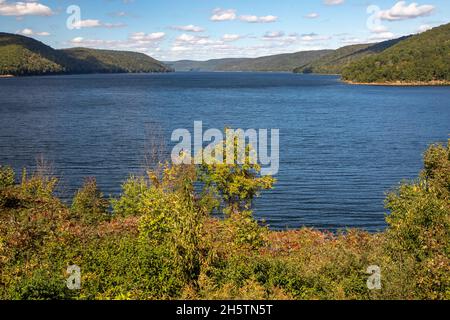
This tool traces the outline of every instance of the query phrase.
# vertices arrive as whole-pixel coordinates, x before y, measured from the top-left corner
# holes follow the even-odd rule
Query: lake
[[[32,167],[40,155],[51,162],[55,172],[61,179],[60,192],[65,199],[69,199],[87,176],[95,176],[103,192],[110,196],[120,193],[120,186],[130,173],[141,173],[145,152],[153,140],[152,135],[161,133],[168,143],[172,130],[179,128],[193,129],[193,121],[203,121],[204,128],[280,128],[280,168],[275,189],[265,193],[255,203],[256,216],[275,228],[306,226],[332,230],[349,227],[357,227],[372,231],[385,229],[384,217],[386,213],[383,202],[385,193],[404,179],[415,179],[422,166],[422,154],[430,143],[447,140],[450,129],[450,87],[410,87],[354,86],[341,83],[336,76],[303,75],[284,73],[173,73],[167,74],[81,75],[0,79],[0,164],[9,164],[17,170],[25,166]]]

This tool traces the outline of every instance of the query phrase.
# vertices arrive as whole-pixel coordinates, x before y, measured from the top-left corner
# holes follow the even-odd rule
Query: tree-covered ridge
[[[343,69],[342,76],[344,80],[359,83],[434,83],[441,84],[450,83],[450,24],[446,24],[423,33],[408,38],[376,55],[370,56],[354,62]]]
[[[373,44],[358,44],[346,46],[333,51],[328,54],[309,63],[293,69],[295,73],[307,73],[330,74],[340,74],[345,67],[352,62],[367,56],[373,55],[379,53],[405,39],[406,37],[395,39]]]
[[[315,50],[311,51],[305,51],[299,52],[266,56],[255,58],[235,58],[215,59],[204,61],[200,61],[184,60],[166,63],[178,71],[235,71],[250,72],[254,71],[263,72],[290,72],[296,67],[300,65],[307,64],[331,52],[331,50]]]
[[[56,50],[34,39],[24,36],[5,33],[0,33],[0,75],[13,75],[17,76],[28,75],[62,74],[67,73],[90,73],[113,72],[165,72],[172,70],[160,62],[150,57],[140,53],[90,49],[79,48],[75,49]]]
[[[84,62],[81,65],[86,68],[88,72],[94,72],[131,73],[165,72],[169,70],[164,64],[142,53],[123,51],[104,50],[83,48],[73,48],[61,50],[65,55],[75,60]]]

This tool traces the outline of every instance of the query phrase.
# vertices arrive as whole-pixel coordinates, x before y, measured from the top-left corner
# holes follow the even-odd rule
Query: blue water
[[[336,76],[325,76],[265,73],[175,73],[142,75],[92,75],[39,77],[0,79],[0,163],[13,165],[18,171],[22,166],[32,167],[40,154],[52,163],[55,173],[61,177],[61,194],[69,199],[86,176],[95,176],[105,194],[120,193],[120,185],[131,172],[140,173],[152,134],[161,131],[165,139],[169,141],[172,130],[184,127],[192,131],[195,119],[203,121],[204,128],[280,128],[280,168],[275,189],[265,193],[256,201],[255,208],[258,218],[264,219],[274,228],[309,226],[334,230],[338,228],[357,227],[373,231],[385,228],[384,217],[386,213],[383,203],[385,192],[404,179],[413,179],[422,167],[421,156],[429,143],[447,140],[450,130],[450,89],[446,87],[390,87],[354,86],[342,84]]]

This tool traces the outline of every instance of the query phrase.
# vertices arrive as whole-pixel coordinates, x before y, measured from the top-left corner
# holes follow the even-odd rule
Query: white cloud
[[[194,46],[208,46],[212,45],[223,44],[223,41],[219,40],[212,40],[207,36],[197,36],[189,34],[182,34],[176,38],[175,45],[176,46],[185,46],[189,45]]]
[[[303,17],[310,19],[314,19],[319,18],[320,15],[319,14],[315,12],[312,12],[307,14]]]
[[[431,26],[427,24],[423,24],[422,26],[421,24],[417,30],[418,34],[419,33],[425,32],[432,29],[432,26]]]
[[[73,25],[74,28],[88,28],[99,27],[102,25],[100,21],[101,20],[86,19],[88,20],[82,20],[74,22]]]
[[[190,48],[183,46],[172,46],[170,50],[174,52],[182,52],[189,51],[190,49]]]
[[[135,33],[132,33],[127,39],[123,40],[113,40],[91,39],[86,39],[82,37],[76,37],[69,41],[72,46],[78,46],[98,48],[104,49],[127,50],[131,50],[146,53],[152,51],[157,51],[159,44],[165,37],[165,33],[159,32],[151,33],[147,34],[143,32],[139,32]]]
[[[201,27],[190,24],[191,25],[179,26],[173,26],[172,28],[176,30],[188,32],[202,32],[206,31],[202,28]]]
[[[165,33],[163,32],[158,32],[147,34],[143,32],[136,32],[138,33],[133,33],[130,38],[131,40],[138,41],[142,43],[149,42],[151,42],[163,39],[165,37]]]
[[[34,36],[32,35],[39,36],[50,36],[50,33],[48,32],[36,32],[33,30],[29,28],[25,28],[25,29],[17,31],[16,33],[21,34],[27,36]]]
[[[391,32],[381,32],[383,33],[378,33],[371,36],[368,40],[373,41],[382,41],[389,40],[395,38],[395,34],[394,34]]]
[[[408,5],[407,6],[406,1],[398,1],[393,7],[387,10],[381,11],[379,13],[379,18],[383,20],[387,20],[391,21],[411,19],[424,16],[428,16],[434,11],[435,7],[432,5],[419,5],[414,2]]]
[[[371,26],[369,28],[372,33],[384,33],[389,31],[387,27],[380,24],[375,24]]]
[[[82,43],[84,39],[83,37],[77,37],[75,38],[74,38],[70,41],[73,43]]]
[[[346,38],[339,39],[341,43],[347,45],[356,44],[360,44],[365,42],[359,38],[353,37],[346,37]]]
[[[93,19],[85,19],[87,20],[82,20],[74,22],[73,25],[74,28],[109,28],[109,29],[113,28],[117,28],[126,27],[126,25],[122,23],[114,23],[116,24],[110,23],[105,23],[99,20]]]
[[[343,3],[344,3],[345,0],[324,0],[324,3],[327,5],[339,5]]]
[[[20,2],[8,2],[5,0],[0,0],[0,16],[25,16],[30,15],[45,16],[49,16],[53,14],[53,11],[49,7],[42,4],[36,1]]]
[[[215,21],[226,21],[235,20],[236,18],[236,10],[234,9],[226,9],[216,8],[215,10],[214,8],[213,14],[210,18],[210,20]]]
[[[262,16],[248,15],[243,15],[238,18],[242,21],[252,23],[269,23],[276,22],[278,19],[278,17],[273,15]]]
[[[320,41],[329,40],[332,38],[329,36],[324,36],[313,33],[308,33],[310,34],[302,34],[300,38],[301,40],[302,41],[309,42],[316,41]]]
[[[224,36],[223,34],[222,40],[227,42],[236,41],[240,39],[241,37],[240,35],[234,34],[225,34]]]
[[[270,32],[266,32],[263,37],[263,39],[274,39],[283,37],[286,34],[282,31],[274,31]]]

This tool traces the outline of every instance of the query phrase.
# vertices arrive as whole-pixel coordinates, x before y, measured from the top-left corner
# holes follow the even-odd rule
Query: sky
[[[85,47],[142,52],[160,60],[169,61],[186,59],[201,60],[230,57],[252,57],[309,50],[332,49],[355,43],[376,42],[425,31],[433,27],[450,22],[450,0],[292,0],[84,0],[80,1],[68,0],[0,0],[0,32],[16,33],[32,37],[55,48]]]

